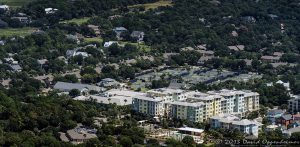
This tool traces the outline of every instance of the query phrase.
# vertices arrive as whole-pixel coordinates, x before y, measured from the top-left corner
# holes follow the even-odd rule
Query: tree
[[[290,140],[295,141],[299,141],[300,139],[300,132],[294,132],[296,133],[292,133],[290,139]]]
[[[147,142],[147,147],[155,147],[160,146],[158,141],[155,139],[149,139]]]
[[[133,79],[135,76],[135,69],[134,68],[130,66],[127,66],[123,65],[125,66],[122,65],[119,70],[119,72],[120,76],[121,76],[125,79],[130,78],[128,79]]]
[[[72,97],[76,97],[80,95],[80,91],[77,89],[73,89],[69,91],[69,95]]]
[[[131,147],[133,144],[132,140],[128,137],[126,136],[122,136],[120,140],[120,144],[124,147]]]
[[[193,146],[195,143],[194,139],[192,138],[194,137],[189,136],[185,136],[182,141],[183,143],[189,146]]]
[[[86,147],[98,147],[102,144],[101,143],[97,138],[91,138],[93,139],[89,139],[85,144]]]

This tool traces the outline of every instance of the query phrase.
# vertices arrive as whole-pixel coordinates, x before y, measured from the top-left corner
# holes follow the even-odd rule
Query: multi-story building
[[[199,122],[208,121],[212,117],[216,115],[223,114],[236,114],[240,116],[244,116],[248,112],[254,111],[259,109],[259,97],[258,93],[247,91],[228,90],[214,91],[210,91],[206,93],[195,91],[185,91],[177,89],[172,89],[160,88],[162,89],[151,90],[147,92],[146,96],[137,96],[133,98],[133,109],[139,112],[149,114],[155,116],[173,117],[180,119],[184,119],[195,122]]]
[[[186,99],[186,95],[184,90],[178,89],[158,88],[160,89],[155,89],[147,91],[147,95],[151,97],[160,97],[164,98],[165,101],[178,101]]]
[[[222,89],[224,90],[216,91],[209,91],[208,93],[222,96],[225,100],[226,101],[221,101],[222,107],[222,113],[229,114],[235,113],[241,115],[239,116],[243,116],[248,112],[259,110],[259,94],[255,92],[247,91],[232,90]]]
[[[295,114],[299,112],[300,112],[300,95],[294,95],[293,94],[292,99],[291,98],[288,102],[288,109],[290,113]]]
[[[190,99],[190,101],[195,100],[193,101],[198,101],[203,103],[203,121],[205,121],[209,118],[211,117],[219,114],[222,113],[222,109],[221,111],[222,106],[221,105],[223,100],[225,99],[221,96],[217,95],[212,95],[195,91],[190,91],[192,92],[187,92],[187,99]]]
[[[140,96],[137,96],[133,97],[132,105],[133,109],[134,110],[141,113],[148,114],[154,116],[165,116],[165,109],[164,104],[165,106],[164,99],[160,97],[151,97],[139,95]]]
[[[200,102],[191,102],[185,101],[183,102],[179,101],[175,101],[173,102],[169,102],[170,108],[171,109],[169,114],[171,114],[168,116],[175,118],[188,120],[194,122],[202,122],[203,120],[203,113],[204,103]]]
[[[258,131],[262,124],[258,123],[258,122],[246,119],[242,119],[242,121],[240,118],[233,115],[228,114],[226,115],[222,114],[213,117],[210,119],[210,123],[212,128],[220,128],[228,130],[232,129],[236,129],[246,134],[253,135],[257,137],[258,137]]]
[[[246,111],[255,111],[259,110],[259,94],[257,92],[245,91],[246,92],[244,96],[245,107]]]

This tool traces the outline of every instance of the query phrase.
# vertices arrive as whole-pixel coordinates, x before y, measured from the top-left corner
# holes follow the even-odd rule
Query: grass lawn
[[[20,7],[30,2],[31,1],[33,0],[0,0],[0,4],[2,4],[2,3],[10,6],[11,7]]]
[[[90,43],[91,42],[95,42],[102,43],[103,41],[103,39],[99,37],[94,37],[96,38],[84,38],[84,42]]]
[[[129,8],[132,7],[130,8],[138,7],[142,6],[145,7],[146,10],[153,9],[157,8],[161,6],[171,6],[173,5],[171,1],[172,0],[161,0],[159,1],[154,3],[140,4],[135,5],[131,6],[129,6]]]
[[[90,18],[91,17],[86,17],[82,18],[73,18],[75,19],[61,21],[60,23],[75,23],[79,25],[86,23]]]
[[[145,52],[150,52],[151,51],[151,47],[146,45],[144,44],[146,43],[141,42],[143,43],[136,43],[121,41],[119,41],[119,44],[122,45],[129,44],[137,46],[140,51]]]
[[[7,37],[16,36],[25,36],[31,34],[35,29],[36,28],[25,27],[23,28],[12,28],[0,29],[0,36],[9,36]]]

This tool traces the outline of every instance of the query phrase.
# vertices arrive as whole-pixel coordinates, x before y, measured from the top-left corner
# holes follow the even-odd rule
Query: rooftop
[[[177,130],[183,131],[194,132],[198,133],[202,133],[205,131],[202,129],[193,128],[187,127],[180,127],[182,128],[177,128]]]
[[[58,82],[54,85],[54,89],[60,90],[63,91],[69,91],[73,89],[77,89],[81,91],[81,90],[85,89],[85,88],[89,90],[102,91],[102,88],[100,87],[86,84],[76,83],[59,82]]]

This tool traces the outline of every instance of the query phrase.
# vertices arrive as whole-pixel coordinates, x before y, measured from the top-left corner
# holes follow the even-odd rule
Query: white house
[[[9,6],[7,5],[0,5],[0,12],[5,12],[10,10]]]
[[[106,48],[111,46],[111,45],[115,44],[119,45],[117,41],[109,41],[104,43],[104,47],[106,47]]]
[[[45,13],[48,14],[54,14],[57,10],[58,12],[58,9],[52,8],[45,8]]]

